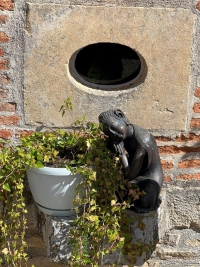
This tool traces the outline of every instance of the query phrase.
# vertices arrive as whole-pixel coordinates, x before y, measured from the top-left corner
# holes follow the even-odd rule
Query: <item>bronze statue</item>
[[[161,200],[159,196],[163,183],[163,174],[157,145],[154,137],[147,130],[129,122],[124,113],[120,110],[115,110],[111,109],[100,114],[99,117],[100,126],[103,132],[108,136],[116,151],[116,152],[120,154],[123,166],[125,170],[126,177],[130,182],[138,185],[140,189],[145,191],[145,194],[141,195],[139,199],[134,201],[134,205],[133,210],[140,213],[155,210],[159,207]]]

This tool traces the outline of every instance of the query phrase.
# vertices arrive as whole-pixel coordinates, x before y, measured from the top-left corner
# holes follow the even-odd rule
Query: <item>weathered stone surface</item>
[[[132,264],[138,266],[142,266],[151,256],[154,251],[159,240],[159,233],[158,226],[160,218],[157,212],[152,212],[144,214],[138,214],[131,211],[127,211],[127,215],[131,217],[132,221],[130,225],[130,234],[132,237],[131,244],[135,244],[135,247],[132,258],[128,259],[126,255],[122,255],[117,252],[104,256],[103,260],[103,264],[108,265],[112,265],[113,263],[117,264],[121,264],[126,263],[128,266]]]
[[[182,250],[183,251],[178,250],[180,251],[170,248],[163,248],[163,247],[157,251],[158,256],[159,254],[160,259],[164,260],[174,258],[191,259],[195,258],[197,255],[198,254],[194,251]]]
[[[69,114],[62,118],[59,109],[63,101],[68,97],[72,97],[75,108],[75,118],[85,115],[86,119],[96,121],[100,112],[113,107],[123,109],[131,121],[149,129],[173,129],[180,130],[185,128],[187,108],[187,104],[192,46],[192,36],[194,17],[191,11],[185,9],[161,8],[108,7],[94,7],[46,4],[28,4],[28,10],[25,61],[25,111],[26,123],[31,124],[43,123],[49,126],[69,126],[73,120]],[[127,45],[139,52],[145,60],[147,75],[140,80],[137,87],[116,91],[104,91],[91,89],[71,81],[67,75],[67,65],[72,54],[79,49],[89,44],[98,42],[114,42]]]
[[[169,229],[166,233],[164,239],[163,237],[163,242],[159,243],[153,256],[148,262],[150,267],[154,267],[154,264],[156,264],[160,267],[177,266],[185,266],[183,267],[199,266],[200,260],[200,233],[198,225],[191,223],[191,225],[184,229],[182,224],[181,228],[175,226],[174,229]]]
[[[173,267],[171,266],[176,267],[199,267],[199,261],[197,262],[190,260],[182,259],[184,260],[179,260],[175,259],[177,260],[165,260],[158,262],[157,261],[154,265],[153,261],[149,266],[150,267]]]
[[[180,238],[180,233],[179,235],[177,234],[168,233],[167,235],[166,233],[165,242],[165,243],[171,245],[169,246],[174,246],[178,245]]]
[[[200,239],[188,239],[187,244],[188,246],[195,247],[200,247]]]
[[[200,188],[187,188],[189,189],[173,188],[175,189],[168,190],[167,195],[168,208],[169,220],[169,228],[180,227],[185,228],[196,227],[200,230]]]
[[[153,0],[155,1],[149,0],[52,0],[29,0],[29,2],[34,3],[49,3],[66,4],[79,5],[100,6],[104,6],[102,5],[109,6],[129,6],[136,7],[134,6],[141,7],[139,6],[146,7],[164,7],[185,8],[189,8],[192,6],[190,5],[195,5],[193,0]]]
[[[64,217],[56,217],[48,216],[44,215],[46,221],[42,228],[43,237],[47,248],[47,257],[53,262],[62,263],[66,263],[70,257],[71,255],[71,248],[69,244],[70,239],[69,235],[70,225],[74,219],[74,216]]]
[[[145,214],[137,214],[131,211],[127,211],[127,215],[131,217],[132,221],[130,225],[130,234],[132,237],[132,243],[135,244],[135,249],[134,264],[132,263],[135,266],[148,266],[146,260],[150,258],[161,235],[160,231],[164,232],[165,225],[162,226],[162,230],[158,229],[160,221],[160,213],[156,212],[152,212]],[[53,217],[44,215],[45,223],[42,227],[43,236],[47,249],[47,255],[51,261],[58,263],[67,263],[70,257],[71,253],[71,249],[69,243],[70,239],[69,235],[70,225],[74,218],[73,216],[69,217]],[[122,255],[118,252],[104,256],[102,263],[103,264],[108,266],[114,264],[121,266],[124,264],[129,264],[126,266],[130,266],[131,262],[127,259],[126,255]],[[161,206],[165,204],[165,202],[162,203]]]

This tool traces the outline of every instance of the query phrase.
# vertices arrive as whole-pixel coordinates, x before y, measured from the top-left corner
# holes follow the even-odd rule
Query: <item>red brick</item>
[[[161,161],[161,162],[163,170],[166,170],[171,169],[175,166],[174,165],[172,161],[162,160]]]
[[[159,153],[162,154],[172,154],[187,153],[196,152],[200,152],[200,147],[190,147],[184,146],[186,147],[169,146],[160,146],[159,148],[158,146]]]
[[[192,160],[185,160],[179,163],[178,166],[180,168],[193,168],[200,167],[200,160],[198,159],[194,159]]]
[[[3,125],[9,125],[16,124],[14,125],[18,124],[19,120],[20,122],[20,117],[19,117],[15,115],[11,116],[0,116],[0,124]]]
[[[0,84],[8,84],[9,82],[9,78],[5,75],[0,75]]]
[[[198,118],[193,118],[190,123],[190,127],[193,128],[200,128],[200,119]]]
[[[198,1],[196,6],[196,10],[197,8],[200,12],[200,1]]]
[[[200,173],[196,173],[198,174],[183,174],[176,177],[177,180],[200,180]]]
[[[182,142],[193,142],[200,141],[200,135],[196,134],[197,133],[193,133],[185,134],[181,133],[181,134],[174,139],[173,139],[169,137],[162,137],[164,136],[155,137],[156,141],[161,142],[167,142],[171,141]]]
[[[196,113],[200,113],[200,103],[195,103],[193,107],[193,111]]]
[[[4,51],[1,47],[0,49],[0,56],[1,58],[4,54]]]
[[[16,108],[16,104],[14,103],[0,103],[0,112],[4,111],[7,112],[15,112]]]
[[[0,70],[7,70],[9,68],[8,65],[8,63],[9,65],[8,60],[0,60]]]
[[[9,17],[5,15],[0,15],[0,24],[4,24]]]
[[[169,137],[168,137],[158,136],[160,137],[155,137],[156,141],[165,142],[173,140]]]
[[[194,95],[199,98],[200,98],[200,87],[196,88]]]
[[[172,178],[169,176],[164,176],[164,182],[170,183],[171,181],[172,183]]]
[[[12,0],[0,0],[0,10],[6,10],[13,11],[14,9],[14,4]]]
[[[188,142],[192,141],[193,142],[200,141],[200,135],[198,135],[194,133],[189,133],[188,135],[182,134],[179,135],[181,136],[176,137],[176,141],[179,142]]]
[[[4,99],[8,97],[8,90],[6,89],[1,89],[0,87],[0,99]]]
[[[35,131],[29,130],[18,130],[16,133],[16,138],[27,137],[33,133]]]
[[[8,42],[9,38],[4,32],[0,32],[0,42]]]
[[[0,138],[5,139],[7,139],[12,136],[13,132],[14,131],[10,130],[0,129]]]

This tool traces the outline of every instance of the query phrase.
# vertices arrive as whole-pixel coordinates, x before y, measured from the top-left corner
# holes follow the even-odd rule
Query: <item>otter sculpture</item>
[[[99,115],[99,120],[100,126],[104,134],[108,136],[116,151],[116,152],[120,154],[122,163],[126,174],[125,177],[132,183],[137,184],[140,189],[144,190],[145,194],[142,194],[139,199],[134,201],[134,205],[132,209],[137,212],[143,213],[155,210],[159,207],[161,200],[159,196],[163,183],[163,174],[157,145],[154,137],[147,130],[129,122],[125,115],[121,110],[117,109],[115,110],[111,109],[104,112]]]

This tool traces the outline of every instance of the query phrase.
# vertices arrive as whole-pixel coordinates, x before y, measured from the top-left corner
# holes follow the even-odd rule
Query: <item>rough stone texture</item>
[[[15,132],[16,128],[20,129],[21,127],[28,128],[29,126],[24,125],[24,115],[23,92],[23,79],[24,75],[23,71],[24,45],[24,25],[26,12],[25,5],[25,0],[17,0],[13,1],[9,0],[0,1],[0,15],[6,16],[8,17],[5,22],[0,24],[0,32],[5,33],[1,35],[3,36],[5,41],[7,35],[7,42],[0,43],[1,50],[0,54],[3,58],[0,59],[8,60],[9,64],[8,69],[0,69],[0,102],[15,103],[16,105],[15,116],[11,118],[9,116],[6,120],[7,111],[1,110],[0,130],[6,130]],[[13,134],[9,139],[16,143],[15,135]],[[18,117],[20,117],[20,121],[19,121]],[[13,122],[11,123],[10,118]],[[19,123],[16,124],[17,120]]]
[[[44,238],[46,245],[49,249],[47,252],[47,256],[54,262],[67,263],[68,259],[70,258],[71,250],[70,246],[68,244],[70,240],[69,235],[70,223],[74,219],[71,217],[56,217],[46,216],[46,220],[45,227],[43,231]],[[150,257],[152,253],[155,248],[156,243],[158,239],[158,222],[157,213],[153,212],[145,215],[138,215],[133,212],[129,212],[129,216],[131,216],[133,221],[131,224],[131,233],[133,236],[132,242],[138,246],[137,249],[138,251],[142,250],[143,246],[148,246],[148,253],[143,252],[141,257],[136,256],[137,260],[136,265],[141,266]],[[123,265],[122,262],[128,264],[125,256],[122,256],[118,253],[114,253],[103,258],[102,264],[109,265],[115,263],[119,265]],[[140,229],[141,224],[145,226],[145,230]],[[46,226],[50,226],[47,228]]]
[[[60,68],[55,74],[61,75],[52,91],[53,96],[57,88],[64,90],[64,94],[56,93],[61,100],[56,106],[49,106],[57,115],[61,102],[68,96],[75,97],[75,109],[84,113],[90,108],[87,103],[93,106],[89,119],[97,118],[95,114],[108,107],[118,106],[124,109],[125,105],[121,107],[119,101],[123,97],[125,103],[131,103],[130,107],[131,112],[139,98],[139,93],[142,92],[144,98],[140,103],[140,112],[131,114],[133,121],[150,129],[155,133],[158,129],[154,128],[158,124],[165,129],[159,131],[161,146],[168,144],[172,149],[161,155],[162,159],[165,160],[165,182],[166,195],[162,197],[168,202],[160,209],[158,231],[160,241],[145,267],[200,267],[199,228],[200,209],[199,204],[199,166],[179,170],[178,163],[187,160],[199,159],[199,139],[200,115],[193,112],[194,103],[199,103],[200,93],[200,48],[199,44],[200,36],[200,22],[199,1],[193,0],[78,0],[30,0],[29,2],[42,4],[47,3],[47,5],[25,5],[26,0],[0,1],[0,6],[5,3],[15,3],[15,9],[1,11],[0,28],[2,39],[0,50],[0,56],[9,61],[9,70],[0,70],[0,100],[9,102],[16,103],[16,116],[11,117],[5,111],[1,111],[1,119],[0,132],[1,138],[7,138],[13,132],[12,141],[24,132],[28,134],[35,127],[30,125],[24,119],[23,79],[24,57],[24,23],[27,10],[26,39],[26,58],[33,49],[39,49],[45,43],[50,49],[42,49],[36,58],[35,68],[28,71],[35,73],[35,69],[41,70],[42,60],[46,63],[48,58],[52,68],[56,65]],[[117,37],[124,38],[124,44],[131,44],[140,33],[138,42],[142,41],[139,46],[136,39],[133,48],[137,45],[138,51],[142,53],[147,48],[150,55],[144,57],[150,66],[146,80],[130,93],[123,91],[121,96],[114,97],[110,92],[106,96],[102,95],[98,98],[94,92],[90,94],[71,85],[68,80],[65,67],[66,50],[69,54],[86,43],[86,37],[90,38],[91,42],[98,41],[98,33],[104,31],[104,39],[118,41]],[[36,219],[35,207],[30,198],[30,191],[25,198],[31,202],[28,207],[28,229],[27,238],[30,258],[27,266],[59,266],[59,264],[50,262],[45,253],[45,246],[40,237],[34,229],[47,228],[51,226],[42,218]],[[168,105],[170,100],[175,110],[175,115],[164,114],[162,108],[159,111],[159,103],[151,101],[154,105],[150,105],[155,113],[155,119],[149,118],[149,107],[145,102],[147,97],[155,100],[158,95],[153,95],[153,83],[155,89],[163,94],[164,107]],[[176,62],[168,61],[167,67],[161,65],[160,60],[169,56],[173,59],[179,58],[184,54],[183,61],[177,62],[178,67],[173,69],[175,77],[179,69],[180,78],[186,72],[183,82],[184,87],[179,88],[170,75],[170,67],[176,66]],[[28,116],[36,112],[37,108],[41,107],[40,113],[47,116],[42,122],[49,124],[48,117],[52,116],[48,108],[52,96],[47,93],[45,100],[39,99],[36,107],[31,104]],[[159,42],[163,49],[158,63],[152,60],[149,64],[150,57],[158,45],[155,38],[152,41],[152,45],[147,47],[147,39],[155,36],[155,29],[157,29]],[[133,38],[134,30],[141,21],[135,23],[134,19],[139,18],[138,9],[152,16],[145,16],[144,31],[140,23],[139,33]],[[137,11],[134,17],[123,16],[122,7]],[[163,75],[161,84],[157,83],[160,77],[152,71],[157,71],[156,65],[159,69],[165,68],[167,72]],[[189,100],[187,106],[187,101],[180,107],[176,102],[180,95]],[[178,43],[165,53],[166,46],[172,38]],[[48,42],[60,36],[60,44],[54,47]],[[71,37],[73,42],[77,41],[77,46],[68,47],[66,39]],[[64,23],[66,18],[72,26],[67,34]],[[55,75],[51,72],[44,77],[54,82]],[[108,9],[105,13],[105,21],[97,19],[103,14],[103,7]],[[80,37],[72,31],[79,26],[81,33]],[[89,10],[93,10],[89,6],[97,7],[98,12],[89,14]],[[59,63],[59,50],[62,46],[63,58]],[[152,20],[155,24],[150,32],[148,26]],[[66,118],[60,124],[59,117],[59,125],[63,126],[71,122],[65,122]],[[78,13],[78,18],[74,20],[74,25],[70,20]],[[38,83],[33,84],[36,91],[40,82],[38,78]],[[187,119],[185,131],[178,131],[184,128],[186,115]],[[169,87],[168,76],[171,80],[173,87]],[[61,28],[65,31],[66,35],[61,35]],[[29,88],[26,88],[25,98],[27,96]],[[115,31],[110,33],[111,25]],[[194,58],[191,63],[190,52]],[[169,33],[171,37],[166,41]],[[173,166],[166,163],[173,162]],[[55,30],[57,25],[60,30]],[[146,87],[151,82],[152,86]],[[30,14],[27,13],[30,6]],[[90,20],[86,20],[86,14]],[[51,73],[52,79],[48,78]],[[120,32],[123,27],[123,34]],[[34,123],[39,124],[40,120]],[[83,7],[88,5],[88,9]],[[188,49],[186,54],[184,49]],[[176,178],[181,180],[176,182]],[[190,85],[188,81],[190,77]],[[15,124],[19,119],[19,123]]]
[[[168,213],[168,218],[169,222],[168,224],[169,228],[166,232],[164,237],[158,245],[150,260],[148,262],[150,267],[168,267],[172,266],[179,267],[177,266],[190,267],[196,267],[200,265],[200,210],[199,206],[200,200],[200,189],[196,187],[196,189],[185,186],[185,189],[181,188],[177,186],[167,190],[166,196]]]
[[[144,7],[167,7],[182,8],[186,9],[187,8],[191,9],[191,6],[196,4],[196,0],[52,0],[31,0],[28,2],[37,3],[54,3],[61,4],[78,5],[99,6],[115,6]]]
[[[123,108],[130,120],[149,129],[161,129],[165,128],[178,130],[185,129],[186,120],[191,58],[191,53],[194,16],[191,11],[182,9],[162,8],[91,7],[47,4],[28,4],[28,13],[26,29],[25,74],[25,113],[26,123],[34,124],[41,123],[50,126],[68,126],[74,120],[67,114],[63,120],[58,111],[62,102],[68,97],[72,97],[75,108],[75,117],[85,116],[90,120],[96,121],[100,112],[113,107]],[[138,86],[125,90],[107,92],[88,88],[77,83],[67,75],[67,64],[72,54],[77,50],[89,44],[98,42],[114,42],[124,44],[131,47],[140,53],[145,60],[146,70],[143,76],[138,82]]]
[[[149,267],[164,267],[173,266],[195,267],[199,266],[200,262],[200,234],[199,229],[196,228],[192,229],[174,229],[170,231],[172,232],[167,233],[164,241],[162,245],[160,244],[158,245],[155,253],[153,258],[149,262]]]
[[[168,209],[169,219],[170,223],[169,227],[172,229],[173,228],[198,228],[200,231],[200,188],[179,188],[177,187],[173,189],[168,189],[167,195]]]
[[[117,263],[117,266],[122,266],[122,260],[125,266],[143,266],[143,264],[152,267],[166,267],[170,266],[195,267],[199,266],[200,262],[200,218],[199,214],[200,192],[199,188],[194,189],[190,188],[184,189],[177,186],[169,190],[162,190],[162,203],[158,211],[142,215],[132,212],[128,212],[133,219],[130,227],[132,231],[132,243],[139,245],[136,249],[136,251],[150,244],[148,253],[143,252],[141,256],[136,258],[136,263],[131,265],[126,261],[126,257],[122,256],[117,253],[104,257],[102,264],[109,266],[113,263]],[[40,224],[47,249],[47,255],[51,261],[62,263],[66,263],[70,255],[69,238],[68,234],[72,217],[54,217],[41,215],[40,221],[43,221]]]
[[[138,214],[131,211],[127,211],[128,216],[132,217],[132,221],[130,227],[130,235],[132,235],[132,242],[135,246],[136,254],[133,260],[135,261],[134,265],[139,266],[145,264],[146,260],[150,258],[153,252],[158,241],[163,239],[168,229],[168,221],[166,211],[166,193],[164,190],[162,193],[162,203],[158,211],[145,214]],[[70,257],[71,251],[69,244],[70,239],[69,234],[70,225],[74,218],[73,216],[69,217],[55,217],[43,215],[40,213],[42,217],[41,231],[47,248],[47,255],[51,261],[61,263],[66,263]],[[128,264],[132,264],[126,259],[126,255],[120,255],[118,252],[105,256],[101,264],[107,265],[111,265],[114,263],[119,265]],[[145,246],[147,248],[146,252],[142,250]],[[143,251],[140,256],[136,253],[140,253],[140,251]]]
[[[133,212],[128,212],[128,216],[132,217],[132,221],[130,227],[131,230],[130,235],[132,235],[132,239],[131,243],[135,245],[135,256],[131,260],[127,259],[126,255],[120,255],[119,253],[115,253],[105,256],[103,260],[103,264],[114,264],[112,263],[120,264],[125,263],[128,265],[134,262],[135,266],[141,266],[150,258],[156,247],[156,245],[161,237],[159,231],[163,230],[166,224],[162,225],[162,227],[159,227],[160,219],[157,212],[153,212],[143,215],[137,214]],[[144,248],[148,248],[146,252]]]
[[[44,239],[47,249],[47,257],[48,257],[54,262],[66,263],[67,261],[70,257],[71,253],[71,249],[68,243],[69,243],[70,240],[69,235],[70,225],[73,220],[74,220],[74,216],[64,217],[59,217],[45,216],[46,220],[46,222],[42,229]]]

